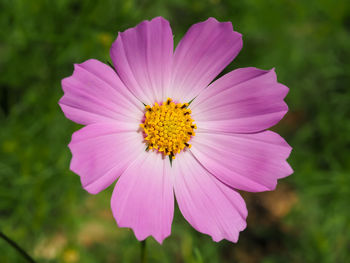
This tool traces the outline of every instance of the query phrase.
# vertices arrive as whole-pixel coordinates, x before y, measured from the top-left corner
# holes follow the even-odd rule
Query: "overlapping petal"
[[[160,243],[171,233],[171,225],[173,217],[174,204],[173,185],[173,178],[169,161],[161,158],[162,156],[154,152],[148,152],[144,151],[131,165],[123,174],[118,181],[114,190],[111,201],[111,207],[115,218],[119,227],[128,227],[132,228],[138,240],[142,240],[151,235]]]
[[[79,175],[84,189],[90,193],[95,194],[106,188],[116,180],[133,161],[139,155],[145,151],[145,147],[142,142],[143,138],[141,133],[136,131],[137,127],[133,127],[126,123],[116,122],[99,123],[91,124],[79,130],[73,134],[69,147],[72,153],[72,158],[70,166],[71,170]]]
[[[173,35],[168,21],[161,17],[157,17],[149,21],[144,21],[135,27],[127,30],[119,34],[111,49],[111,57],[118,74],[125,84],[136,97],[145,104],[154,104],[154,102],[161,102],[166,99],[165,94],[169,88],[172,63],[173,59]]]
[[[226,239],[233,242],[237,242],[239,234],[246,226],[247,211],[244,200],[237,192],[220,182],[201,165],[194,157],[191,153],[187,152],[173,162],[174,173],[176,174],[174,186],[175,194],[181,212],[187,221],[198,231],[209,235],[217,242],[223,239]]]
[[[237,56],[242,47],[242,36],[240,33],[233,31],[231,22],[218,22],[215,18],[210,18],[203,22],[195,24],[191,27],[176,48],[174,56],[174,61],[172,81],[172,92],[170,95],[173,99],[184,102],[187,102],[194,98],[203,89],[208,86],[211,81]]]
[[[138,124],[143,116],[143,106],[128,90],[119,78],[112,68],[97,60],[91,59],[79,64],[75,64],[73,75],[62,80],[62,87],[65,95],[60,99],[59,104],[67,118],[77,123],[85,125],[92,123],[117,120],[122,122]]]
[[[259,133],[253,134],[233,134],[211,133],[197,133],[193,139],[191,151],[203,166],[220,180],[233,188],[253,192],[258,192],[276,189],[277,179],[285,177],[289,175],[293,172],[286,160],[291,152],[291,147],[276,133],[269,131]]]
[[[258,132],[269,128],[277,123],[281,120],[288,110],[288,105],[283,101],[289,90],[287,87],[277,82],[277,78],[274,70],[266,71],[254,68],[242,68],[233,71],[225,75],[214,82],[197,97],[191,105],[192,115],[196,122],[198,127],[204,130],[240,133],[247,133]]]

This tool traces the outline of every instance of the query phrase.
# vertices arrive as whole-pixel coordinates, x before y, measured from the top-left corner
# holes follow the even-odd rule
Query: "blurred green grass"
[[[345,262],[350,261],[350,118],[350,4],[348,0],[330,1],[254,0],[238,1],[217,0],[123,1],[96,1],[0,0],[0,225],[0,229],[15,240],[40,262],[137,262],[139,257],[139,245],[130,230],[117,228],[109,210],[109,203],[112,187],[96,196],[90,196],[81,189],[79,177],[69,171],[70,152],[67,147],[72,132],[79,128],[64,117],[56,103],[62,95],[60,80],[73,72],[73,64],[92,58],[109,61],[109,49],[118,32],[134,26],[140,21],[161,15],[170,20],[177,43],[191,25],[212,16],[222,21],[231,21],[235,29],[243,34],[244,46],[239,56],[224,72],[240,67],[252,66],[268,69],[275,67],[280,81],[291,89],[287,99],[290,111],[281,123],[274,128],[295,148],[289,160],[295,172],[290,178],[282,180],[275,192],[255,194],[244,193],[249,212],[247,229],[242,233],[238,244],[212,242],[210,238],[194,231],[176,211],[171,235],[161,247],[151,238],[148,242],[148,255],[150,262]],[[0,262],[22,262],[20,257],[4,242],[0,239]]]

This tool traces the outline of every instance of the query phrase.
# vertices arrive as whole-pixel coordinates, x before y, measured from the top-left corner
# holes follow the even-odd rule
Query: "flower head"
[[[170,234],[174,208],[174,194],[184,218],[198,231],[210,235],[215,242],[224,239],[237,243],[239,232],[246,227],[247,208],[244,201],[237,190],[256,192],[272,190],[276,187],[277,179],[290,175],[292,170],[286,161],[292,148],[277,134],[266,130],[280,121],[288,110],[284,99],[289,89],[278,82],[274,70],[267,71],[254,68],[243,68],[235,70],[214,81],[215,77],[236,57],[242,47],[242,35],[234,31],[230,22],[221,23],[212,18],[192,26],[173,52],[173,36],[169,23],[160,16],[119,34],[111,49],[111,57],[115,69],[96,60],[89,60],[75,66],[73,75],[62,80],[64,94],[59,103],[66,117],[75,122],[86,126],[73,134],[69,147],[72,153],[70,169],[79,175],[84,189],[93,194],[97,194],[118,179],[111,200],[113,214],[119,226],[132,228],[137,238],[142,240],[151,235],[160,243]]]

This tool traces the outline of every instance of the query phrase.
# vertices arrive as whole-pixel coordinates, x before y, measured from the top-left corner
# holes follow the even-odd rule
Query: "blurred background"
[[[217,244],[208,236],[199,233],[190,227],[176,208],[171,236],[161,246],[150,237],[147,242],[148,262],[242,262],[246,263],[309,262],[350,262],[350,37],[350,2],[346,0],[331,1],[321,0],[298,1],[294,0],[250,0],[242,1],[216,0],[124,1],[62,0],[58,1],[40,0],[0,0],[0,230],[13,239],[39,262],[138,262],[140,255],[140,245],[130,230],[117,228],[109,206],[112,187],[95,196],[90,195],[81,188],[79,177],[69,171],[70,153],[67,147],[72,133],[80,127],[64,117],[57,103],[63,94],[60,84],[61,79],[73,73],[73,63],[80,63],[90,58],[95,58],[105,62],[109,61],[109,49],[118,32],[134,26],[143,20],[162,15],[171,22],[176,44],[191,25],[212,16],[221,21],[231,21],[235,29],[243,34],[244,46],[238,57],[224,72],[240,67],[254,66],[264,69],[275,67],[279,81],[291,88],[286,100],[290,108],[289,114],[272,130],[279,132],[294,148],[289,160],[295,171],[294,175],[280,181],[276,191],[255,194],[243,193],[249,212],[247,229],[241,233],[238,244],[223,241]],[[0,239],[0,262],[26,262],[7,243]]]

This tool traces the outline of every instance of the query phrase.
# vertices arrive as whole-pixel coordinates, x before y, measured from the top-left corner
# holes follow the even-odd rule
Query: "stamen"
[[[188,105],[188,103],[184,103],[181,107],[183,109],[187,107]]]
[[[190,117],[191,110],[186,108],[190,105],[187,103],[174,103],[170,97],[165,102],[160,105],[156,102],[152,107],[148,105],[145,106],[145,121],[139,125],[144,131],[147,148],[155,150],[172,159],[175,159],[175,155],[181,152],[186,147],[190,148],[192,146],[187,142],[195,135],[194,131],[197,127],[193,122],[194,120]]]

